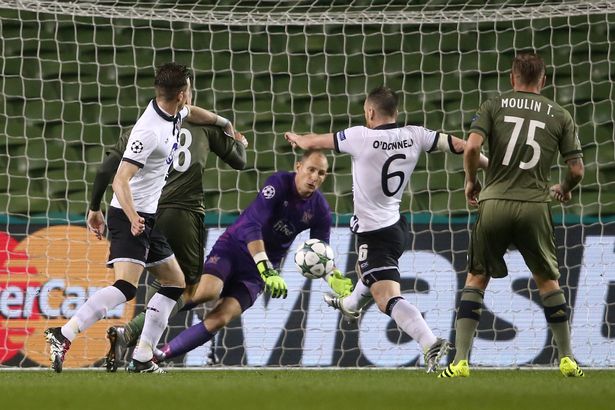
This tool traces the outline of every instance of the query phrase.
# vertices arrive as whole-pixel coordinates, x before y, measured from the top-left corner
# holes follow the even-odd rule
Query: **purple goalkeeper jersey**
[[[297,235],[304,230],[310,229],[310,238],[316,238],[329,243],[332,219],[329,205],[320,191],[316,191],[309,197],[305,199],[298,194],[294,182],[295,172],[277,172],[269,177],[254,201],[248,206],[235,222],[224,232],[240,244],[247,253],[247,243],[260,239],[264,241],[267,254],[272,264],[277,268]]]

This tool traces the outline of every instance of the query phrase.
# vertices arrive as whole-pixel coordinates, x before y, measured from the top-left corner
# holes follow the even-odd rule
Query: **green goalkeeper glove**
[[[270,261],[268,260],[262,260],[256,264],[258,270],[262,278],[265,283],[267,291],[270,293],[273,298],[287,298],[287,285],[283,278],[279,275],[278,271],[274,269]]]
[[[340,270],[336,268],[332,272],[331,274],[327,276],[327,281],[332,290],[340,297],[348,296],[351,292],[353,287],[352,282],[349,278],[345,277]]]

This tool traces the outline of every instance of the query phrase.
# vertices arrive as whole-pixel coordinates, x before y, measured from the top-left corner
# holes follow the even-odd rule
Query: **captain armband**
[[[456,151],[454,146],[453,143],[452,136],[448,134],[443,133],[439,133],[438,135],[438,139],[437,146],[438,150],[444,152],[450,152],[458,155],[463,154],[463,151]]]

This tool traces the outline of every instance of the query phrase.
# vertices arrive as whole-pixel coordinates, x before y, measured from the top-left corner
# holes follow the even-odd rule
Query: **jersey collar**
[[[375,130],[384,130],[398,128],[400,127],[395,123],[390,123],[388,124],[383,124],[373,128]]]
[[[177,130],[177,124],[180,122],[181,118],[179,111],[177,114],[173,116],[166,113],[159,107],[156,101],[156,99],[152,99],[152,104],[154,109],[159,116],[166,121],[174,123],[173,124],[173,136]]]

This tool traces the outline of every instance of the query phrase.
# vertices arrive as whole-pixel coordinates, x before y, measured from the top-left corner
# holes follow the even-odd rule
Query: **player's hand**
[[[298,145],[297,141],[300,137],[300,136],[294,133],[290,132],[286,132],[284,135],[285,139],[290,143],[293,148],[296,148]]]
[[[571,192],[568,192],[564,193],[561,187],[561,184],[557,184],[550,187],[549,193],[550,192],[551,197],[562,203],[565,203],[569,201],[572,197],[572,196]]]
[[[478,197],[480,192],[482,188],[480,183],[477,178],[475,181],[466,180],[465,185],[465,193],[467,201],[469,205],[474,207],[478,206]]]
[[[332,272],[326,279],[328,283],[331,288],[339,297],[343,297],[348,296],[351,292],[353,287],[352,282],[349,278],[345,277],[341,271],[336,268]]]
[[[223,128],[226,134],[230,136],[235,136],[236,131],[235,130],[233,124],[229,121],[227,125]]]
[[[280,275],[276,275],[265,277],[262,274],[261,276],[265,282],[267,290],[273,298],[279,298],[281,297],[285,299],[288,291],[286,282]]]
[[[278,297],[287,298],[287,285],[283,278],[280,276],[278,271],[274,268],[269,260],[262,260],[256,265],[261,277],[265,283],[267,291],[270,293],[273,298],[280,298]]]
[[[136,217],[134,217],[130,219],[131,225],[131,232],[134,236],[138,236],[142,234],[145,230],[145,222],[144,218],[137,214]]]
[[[248,146],[248,141],[245,137],[245,136],[240,133],[236,131],[235,130],[234,137],[233,137],[236,141],[240,142],[246,149]]]
[[[105,222],[103,213],[99,210],[97,211],[89,210],[87,217],[87,226],[89,230],[96,234],[97,239],[101,240],[104,234],[105,228]]]

